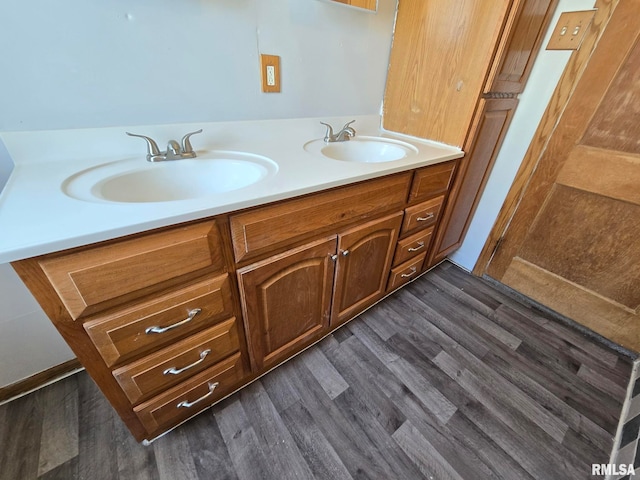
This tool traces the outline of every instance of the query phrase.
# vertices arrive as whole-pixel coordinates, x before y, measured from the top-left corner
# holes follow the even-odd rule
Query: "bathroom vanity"
[[[248,155],[273,162],[275,167],[254,183],[228,192],[201,194],[196,198],[161,201],[136,194],[131,201],[109,200],[98,188],[106,183],[92,178],[91,196],[78,196],[77,189],[69,189],[70,181],[101,171],[111,181],[134,174],[129,169],[116,175],[108,161],[77,171],[79,162],[49,162],[60,170],[58,179],[51,179],[50,203],[69,206],[59,217],[79,215],[94,219],[67,231],[47,232],[46,212],[35,208],[25,213],[40,217],[41,245],[24,245],[19,252],[4,250],[17,272],[138,441],[152,440],[295,355],[431,267],[427,257],[462,153],[457,149],[379,131],[373,118],[358,118],[362,132],[360,143],[322,153],[324,143],[309,139],[323,130],[315,120],[299,122],[313,129],[289,128],[286,141],[273,133],[289,121],[239,122],[233,126],[236,133],[246,129],[248,140],[228,141],[226,150],[212,148],[203,135],[199,156],[205,165],[213,151]],[[33,182],[41,168],[19,167],[2,199],[8,203],[20,198],[20,184]],[[407,149],[399,159],[369,163],[358,155],[379,152],[373,141]],[[127,139],[133,149],[141,149],[135,172],[148,170],[155,179],[157,166],[144,160],[143,145]],[[22,139],[5,140],[16,152]],[[13,225],[16,243],[21,241],[19,225]],[[179,216],[168,215],[172,208],[184,208]],[[226,125],[209,125],[205,130],[225,129]],[[348,160],[338,160],[327,155],[349,155]],[[169,168],[180,169],[182,160],[176,160]],[[117,222],[125,234],[112,233]],[[293,143],[291,150],[273,145]],[[249,131],[262,131],[262,141]],[[87,236],[102,239],[87,242]]]

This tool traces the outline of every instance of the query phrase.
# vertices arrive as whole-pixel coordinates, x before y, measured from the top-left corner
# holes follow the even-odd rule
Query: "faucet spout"
[[[342,142],[350,140],[351,138],[355,136],[356,132],[354,128],[350,126],[356,121],[352,120],[344,125],[342,129],[336,134],[334,134],[333,129],[329,124],[323,122],[319,122],[327,127],[326,133],[324,139],[325,143]]]
[[[149,137],[142,135],[125,132],[128,136],[143,138],[147,143],[148,148],[146,157],[147,161],[152,162],[190,158],[195,158],[196,154],[189,140],[190,136],[197,133],[202,133],[202,128],[200,130],[186,134],[182,139],[182,145],[175,140],[169,140],[166,151],[160,151],[156,142]]]

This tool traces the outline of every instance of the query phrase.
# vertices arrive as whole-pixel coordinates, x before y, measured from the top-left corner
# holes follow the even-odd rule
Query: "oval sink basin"
[[[411,144],[397,140],[382,137],[364,136],[356,136],[348,141],[342,142],[325,143],[324,140],[314,140],[305,144],[304,149],[311,153],[318,154],[331,159],[343,161],[366,163],[375,163],[388,162],[402,159],[414,154],[418,153],[418,149]]]
[[[141,158],[117,161],[90,168],[68,178],[62,185],[63,191],[69,196],[81,200],[97,202],[142,203],[178,201],[204,197],[245,188],[277,172],[277,164],[266,157],[240,152],[216,151],[207,153],[196,158],[150,163]]]

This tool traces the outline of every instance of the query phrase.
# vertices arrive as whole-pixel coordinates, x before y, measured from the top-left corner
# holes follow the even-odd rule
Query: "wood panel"
[[[137,361],[114,370],[113,374],[131,402],[135,404],[180,382],[199,372],[212,366],[226,357],[240,350],[236,321],[234,317],[213,327],[151,354]]]
[[[262,371],[280,362],[306,342],[320,337],[329,328],[329,321],[335,263],[330,257],[336,253],[337,238],[333,236],[310,243],[287,252],[243,268],[237,272],[244,318],[252,360],[258,371]]]
[[[414,204],[437,196],[446,194],[451,186],[456,162],[452,161],[419,169],[415,171],[408,200],[408,204]]]
[[[331,327],[337,326],[380,299],[384,294],[403,215],[402,211],[397,213],[353,228],[342,233],[338,237],[338,254],[331,321]]]
[[[446,207],[443,215],[442,226],[437,232],[434,242],[434,248],[430,256],[430,264],[437,263],[461,245],[492,169],[518,103],[515,97],[505,99],[487,99],[481,101],[476,129],[471,138],[470,144],[465,146],[466,156],[460,160],[458,171],[454,185],[448,198]]]
[[[180,421],[190,417],[202,410],[233,390],[244,376],[243,364],[240,352],[225,360],[189,380],[134,408],[136,413],[145,427],[150,433],[152,438],[163,431],[163,427],[174,425]]]
[[[557,127],[551,138],[507,231],[489,267],[489,273],[513,287],[525,288],[534,299],[580,322],[588,325],[602,335],[619,335],[619,331],[626,330],[625,345],[635,350],[640,349],[640,329],[637,322],[628,322],[628,313],[637,316],[640,305],[639,285],[640,220],[640,206],[636,203],[637,193],[624,185],[640,181],[640,155],[634,151],[630,137],[630,117],[623,107],[633,108],[632,98],[640,82],[634,79],[640,66],[640,25],[628,19],[640,16],[640,2],[619,2],[596,47]],[[606,303],[609,308],[619,310],[619,315],[609,314],[598,323],[591,314],[575,306],[576,290],[583,290],[578,298],[593,297],[593,304]],[[533,269],[537,278],[553,278],[553,282],[531,282]],[[580,189],[559,184],[559,178],[574,184]],[[586,151],[591,161],[576,163]],[[615,329],[609,325],[613,318],[621,322]],[[621,114],[620,123],[608,116]],[[530,281],[536,288],[522,286]],[[534,268],[522,268],[522,261]],[[583,181],[587,176],[602,178]],[[632,192],[629,199],[624,197],[625,192]],[[595,162],[594,157],[603,159],[601,163]],[[603,128],[613,129],[605,135]],[[585,171],[576,175],[577,168]],[[602,151],[594,156],[595,149]]]
[[[53,285],[70,314],[75,319],[147,294],[162,287],[163,282],[189,274],[216,270],[221,271],[226,268],[218,230],[214,220],[200,223],[95,247],[78,249],[72,253],[57,254],[43,257],[39,264]]]
[[[111,314],[86,322],[84,328],[107,365],[111,366],[154,349],[164,346],[232,315],[233,307],[230,281],[227,274],[203,281],[129,307]],[[147,332],[148,328],[170,326],[189,318],[189,313],[197,309],[201,310],[190,321],[161,333]]]
[[[507,0],[484,2],[480,0],[404,0],[399,2],[384,101],[383,123],[385,129],[429,139],[460,147],[464,144],[503,26],[512,2]]]
[[[523,259],[516,257],[512,261],[503,278],[503,282],[532,299],[544,299],[545,305],[561,313],[569,318],[579,318],[581,324],[626,348],[636,349],[640,342],[640,335],[635,327],[637,323],[637,314],[601,296],[598,296],[578,285],[568,284],[565,279],[547,271]]]
[[[640,305],[640,249],[636,240],[640,231],[640,206],[631,206],[626,203],[596,194],[567,187],[556,185],[530,228],[530,233],[519,252],[519,257],[586,289],[625,306],[631,310],[636,310]]]
[[[394,267],[391,272],[388,283],[387,290],[391,291],[416,278],[420,274],[426,256],[426,252],[412,259],[407,260],[406,262]]]
[[[268,206],[231,216],[230,221],[235,256],[237,261],[249,259],[297,240],[319,235],[336,229],[356,220],[369,218],[379,212],[401,209],[406,201],[412,172],[400,174],[369,181]]]
[[[640,154],[640,137],[638,133],[638,129],[640,106],[640,97],[634,93],[640,91],[640,72],[638,68],[640,64],[640,49],[636,46],[630,53],[603,99],[587,129],[581,143],[587,145],[609,150],[634,154]]]
[[[509,34],[503,36],[497,55],[498,61],[494,63],[485,91],[519,93],[523,91],[546,31],[557,5],[558,0],[527,0],[514,3],[515,14],[508,28]]]
[[[429,249],[433,233],[435,227],[431,227],[416,233],[399,241],[398,242],[395,253],[393,262],[393,266],[395,266],[423,253],[428,251]]]
[[[591,56],[599,37],[618,3],[618,0],[597,0],[595,4],[596,14],[587,34],[579,50],[575,51],[570,58],[545,112],[536,132],[518,171],[516,177],[473,270],[474,274],[481,275],[486,272],[495,278],[501,276],[497,271],[505,272],[506,265],[493,262],[489,265],[498,244],[502,244],[507,240],[504,236],[505,231],[509,225],[514,214],[519,205],[532,176],[543,154],[548,146],[551,136],[557,127],[577,84],[583,73]],[[609,47],[617,56],[620,52],[616,48],[614,39]],[[621,33],[617,41],[624,39]]]
[[[405,209],[405,214],[402,225],[401,233],[403,236],[428,227],[437,223],[444,199],[445,197],[441,196],[410,207]]]
[[[639,167],[640,161],[637,156],[629,154],[580,145],[575,148],[569,155],[566,162],[557,179],[557,183],[616,199],[640,205],[640,178]],[[595,176],[593,172],[599,172]]]

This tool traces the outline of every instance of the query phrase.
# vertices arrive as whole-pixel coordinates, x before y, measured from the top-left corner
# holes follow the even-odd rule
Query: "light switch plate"
[[[546,48],[548,50],[578,50],[587,32],[594,17],[596,10],[583,11],[563,12],[560,17]]]
[[[266,93],[280,93],[280,56],[261,54],[261,69],[262,91]]]

